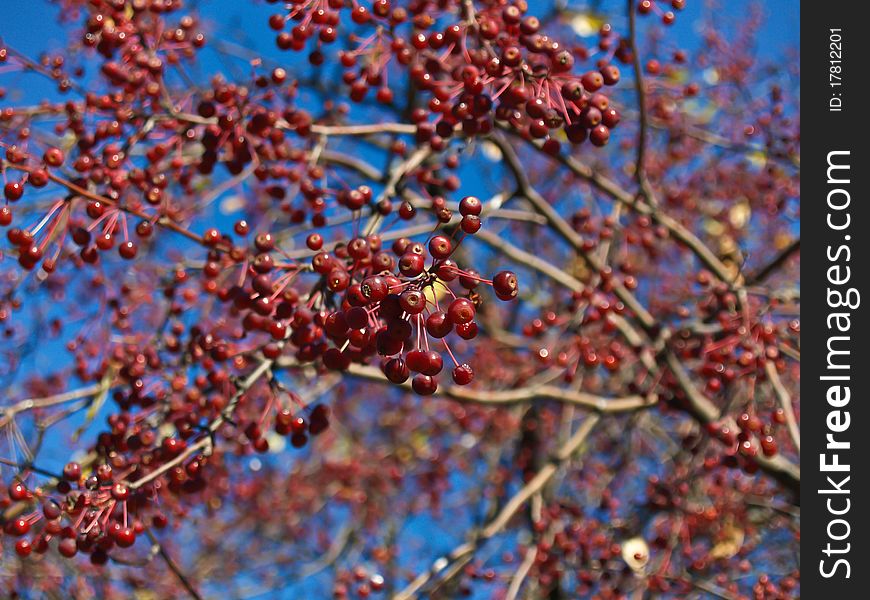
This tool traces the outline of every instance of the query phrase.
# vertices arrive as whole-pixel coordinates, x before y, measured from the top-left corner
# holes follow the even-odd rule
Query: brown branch
[[[799,453],[800,451],[800,432],[792,403],[792,399],[790,394],[783,384],[780,378],[776,367],[773,361],[766,361],[765,366],[765,371],[776,396],[785,416],[787,428],[792,441]]]
[[[421,165],[433,153],[431,146],[427,145],[419,148],[399,164],[388,170],[389,176],[385,183],[384,188],[378,196],[374,204],[396,195],[397,188],[399,184],[406,175]],[[382,217],[379,212],[374,212],[367,222],[364,231],[367,236],[375,232],[382,222]]]
[[[701,423],[709,423],[722,419],[719,409],[695,387],[688,373],[674,354],[666,349],[666,342],[673,333],[666,327],[662,327],[633,294],[622,285],[616,284],[612,292],[631,309],[641,326],[644,336],[623,318],[620,329],[634,348],[643,348],[645,336],[653,345],[658,356],[664,352],[666,365],[674,374],[688,401],[687,411]],[[615,199],[651,217],[665,227],[696,254],[722,281],[728,281],[727,267],[690,231],[657,208],[639,201],[612,181],[572,158],[559,155],[559,160],[579,176],[589,181]],[[530,183],[521,162],[510,144],[499,136],[493,136],[493,140],[501,149],[507,165],[515,177],[519,190],[548,221],[561,236],[584,257],[593,269],[600,272],[602,265],[596,256],[583,250],[581,237]],[[754,460],[764,470],[792,490],[800,490],[800,467],[781,455],[770,458],[759,455]],[[654,374],[660,372],[654,356],[646,355],[645,366]],[[735,285],[738,301],[742,306],[745,302],[746,293],[739,280]]]
[[[179,581],[184,588],[194,600],[202,600],[202,597],[188,578],[162,545],[151,530],[146,528],[145,531],[147,536],[151,542],[153,550],[160,556]]]
[[[718,408],[697,389],[680,361],[672,351],[667,351],[665,355],[668,367],[676,377],[681,388],[686,395],[687,411],[703,424],[724,421],[732,430],[737,430],[737,425],[733,418],[722,415]],[[759,454],[752,459],[758,466],[794,492],[800,492],[800,466],[792,462],[780,454],[770,457]]]
[[[505,596],[505,600],[516,600],[518,596],[527,575],[534,563],[537,553],[537,547],[533,547],[527,550],[523,561],[515,572]]]
[[[483,242],[500,252],[517,263],[528,267],[548,277],[574,292],[581,292],[585,287],[583,283],[566,272],[536,255],[525,251],[512,244],[504,237],[495,234],[487,230],[482,229],[475,234],[474,238]]]
[[[592,269],[599,273],[603,270],[603,265],[596,255],[584,249],[583,238],[531,184],[526,174],[525,169],[511,144],[499,136],[493,136],[493,140],[500,148],[507,164],[513,174],[518,186],[519,193],[527,199],[539,213],[543,215],[551,226],[585,259]],[[613,291],[620,300],[634,313],[645,329],[651,329],[655,327],[655,319],[629,290],[619,282],[614,282]]]
[[[31,398],[22,400],[10,406],[4,408],[0,408],[0,428],[4,427],[12,419],[18,414],[30,410],[50,407],[69,402],[82,398],[95,395],[100,393],[111,387],[108,381],[69,391],[45,397],[36,399]]]
[[[567,404],[579,406],[598,413],[617,413],[630,412],[655,405],[658,399],[654,395],[647,397],[633,395],[615,398],[609,398],[588,393],[565,389],[546,384],[503,390],[482,390],[456,385],[440,386],[435,394],[462,402],[493,406],[508,406],[537,399],[544,400],[551,400]],[[380,369],[374,366],[351,364],[345,373],[360,378],[385,383],[389,383]],[[286,369],[303,366],[292,357],[280,357],[274,367]],[[408,382],[399,387],[411,389]]]
[[[800,239],[799,237],[794,240],[785,248],[769,263],[764,266],[756,272],[747,277],[747,285],[754,285],[762,282],[774,273],[790,259],[792,255],[800,251]]]
[[[639,186],[647,202],[652,205],[656,204],[655,196],[646,175],[645,162],[645,156],[647,141],[648,117],[646,105],[646,93],[639,53],[637,46],[636,15],[635,4],[636,0],[627,0],[627,4],[629,28],[629,40],[632,58],[632,65],[634,76],[634,83],[638,106],[638,121],[639,125],[635,169],[635,176]]]
[[[431,580],[446,570],[449,566],[458,562],[467,563],[480,545],[501,532],[515,514],[531,497],[542,489],[558,471],[560,467],[578,451],[601,418],[595,415],[590,415],[564,445],[560,447],[550,459],[529,482],[524,485],[481,530],[475,533],[471,541],[462,544],[453,549],[449,554],[434,561],[429,570],[417,576],[405,589],[393,596],[393,600],[408,600],[418,597],[418,592]]]
[[[263,359],[256,368],[239,385],[237,390],[222,413],[209,424],[209,434],[187,448],[171,460],[164,463],[158,468],[137,480],[126,483],[130,489],[134,490],[156,479],[179,464],[195,453],[212,445],[212,437],[230,417],[244,394],[265,374],[270,370],[274,362],[269,359]]]

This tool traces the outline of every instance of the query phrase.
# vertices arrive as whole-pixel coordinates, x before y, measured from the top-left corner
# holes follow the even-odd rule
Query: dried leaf
[[[725,559],[730,558],[737,554],[742,546],[745,538],[745,534],[743,530],[731,524],[726,524],[723,528],[721,534],[721,539],[715,544],[710,553],[710,557],[716,559],[722,558]]]
[[[576,13],[570,20],[570,26],[577,35],[583,37],[590,37],[598,34],[605,21],[597,15],[590,13]]]
[[[733,205],[729,212],[729,220],[733,228],[742,229],[748,224],[751,217],[751,208],[748,202],[744,200],[734,205]]]

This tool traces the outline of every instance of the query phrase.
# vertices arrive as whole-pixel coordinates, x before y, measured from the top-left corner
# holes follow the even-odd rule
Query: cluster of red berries
[[[338,572],[332,589],[333,597],[337,600],[345,600],[349,598],[358,598],[363,599],[368,598],[372,595],[384,591],[385,587],[385,580],[383,576],[378,573],[372,573],[367,569],[361,566],[357,566],[351,570],[343,570]]]
[[[389,380],[402,384],[414,373],[413,389],[424,395],[434,393],[443,364],[441,354],[430,347],[430,339],[439,340],[454,363],[453,380],[462,386],[471,382],[474,373],[469,365],[458,363],[445,339],[451,332],[468,341],[477,336],[475,289],[481,283],[491,286],[499,300],[510,300],[518,295],[518,282],[513,272],[501,271],[488,281],[473,270],[460,268],[451,257],[458,244],[444,234],[431,237],[427,245],[404,238],[397,239],[387,251],[377,234],[353,238],[348,243],[337,245],[331,253],[322,250],[323,237],[316,233],[308,235],[307,246],[317,253],[312,257],[309,270],[320,276],[319,290],[304,304],[291,282],[306,269],[295,263],[278,265],[273,257],[274,239],[268,234],[259,234],[254,241],[256,255],[248,267],[244,286],[237,285],[217,292],[221,299],[232,302],[245,330],[268,332],[274,341],[264,346],[264,354],[272,359],[283,353],[282,344],[288,343],[301,363],[320,359],[327,368],[344,371],[353,362],[365,363],[374,354],[384,357],[383,370]],[[457,208],[462,216],[459,229],[469,236],[479,229],[482,204],[477,197],[464,197]],[[343,203],[364,203],[370,192],[353,190],[344,195]],[[206,273],[215,276],[222,270],[216,261],[206,265]],[[216,244],[221,236],[216,230],[208,234],[205,241]],[[457,295],[450,285],[454,281],[466,295]],[[448,303],[439,299],[445,296],[451,298]]]
[[[91,200],[86,206],[85,214],[91,221],[89,225],[84,224],[77,216],[70,216],[71,204],[64,198],[54,202],[38,224],[28,229],[13,227],[7,230],[7,238],[12,245],[18,247],[18,259],[21,266],[30,271],[42,260],[42,268],[48,273],[53,272],[61,252],[61,244],[56,244],[55,250],[50,256],[46,256],[49,244],[58,238],[61,231],[69,232],[73,242],[81,248],[79,255],[84,264],[97,262],[100,251],[108,251],[115,246],[116,236],[122,235],[124,239],[117,247],[120,257],[129,260],[135,258],[138,251],[138,245],[128,237],[126,222],[126,214],[115,206],[109,205],[99,200]],[[50,147],[44,153],[41,165],[27,168],[27,177],[21,180],[8,182],[4,187],[4,196],[9,203],[16,203],[22,198],[26,185],[38,189],[46,186],[52,176],[51,170],[61,168],[65,161],[64,153],[56,147]],[[6,158],[12,164],[24,164],[27,156],[15,147],[9,147],[6,152]],[[8,204],[0,209],[0,226],[7,226],[11,224],[13,216],[12,208]],[[135,228],[140,237],[148,237],[153,227],[150,221],[144,220]],[[110,145],[104,148],[104,155],[110,156],[119,152]],[[74,185],[87,186],[86,181],[75,181]],[[92,232],[101,225],[100,233],[94,237]]]
[[[142,91],[147,97],[157,100],[160,96],[162,82],[167,65],[177,64],[181,56],[191,58],[196,50],[205,46],[205,35],[195,29],[196,21],[189,15],[182,16],[176,24],[166,23],[156,17],[162,17],[179,9],[183,3],[173,0],[94,0],[90,5],[90,10],[81,39],[84,48],[94,48],[106,59],[100,70],[110,83],[128,92]],[[162,26],[146,33],[160,39],[162,43],[156,53],[154,40],[144,36],[143,24],[151,22]],[[163,47],[171,47],[170,51],[164,51]]]
[[[406,69],[415,86],[431,95],[427,108],[416,109],[412,117],[417,126],[416,140],[440,150],[457,131],[466,135],[487,134],[498,121],[530,138],[542,140],[548,151],[558,151],[557,132],[562,132],[571,143],[578,144],[588,139],[596,146],[605,145],[621,117],[601,88],[619,83],[619,68],[604,58],[596,68],[580,75],[573,72],[575,57],[586,57],[586,51],[567,48],[541,31],[541,24],[536,17],[526,15],[526,3],[490,2],[470,16],[453,12],[451,8],[426,2],[411,3],[408,7],[392,8],[388,0],[376,2],[371,10],[355,5],[350,19],[360,27],[367,24],[376,30],[369,37],[353,36],[357,46],[339,53],[351,100],[361,103],[371,88],[377,88],[377,101],[390,105],[394,95],[387,82],[390,64]],[[317,37],[319,47],[310,54],[311,63],[318,64],[325,60],[320,46],[336,41],[345,4],[331,1],[328,6],[301,4],[291,7],[288,14],[274,14],[268,22],[275,30],[282,30],[291,22],[296,22],[290,32],[281,31],[276,42],[281,49],[302,50],[310,38]],[[632,58],[628,46],[622,40],[613,54],[624,63]]]
[[[639,0],[637,7],[637,12],[642,15],[657,14],[665,25],[671,25],[675,22],[676,16],[674,11],[679,11],[685,8],[685,0],[663,0],[659,2],[655,0]],[[667,9],[662,9],[660,5],[667,5]]]
[[[771,413],[770,422],[766,423],[755,413],[742,413],[736,421],[737,431],[727,424],[711,423],[707,425],[708,432],[726,446],[732,454],[738,452],[742,455],[750,458],[757,455],[759,447],[765,457],[775,456],[778,452],[778,445],[776,439],[776,426],[785,424],[785,416],[782,409],[777,409]]]
[[[22,508],[35,507],[31,512],[6,521],[4,533],[18,539],[15,544],[15,552],[22,557],[33,553],[42,554],[47,552],[53,540],[57,540],[57,550],[61,555],[70,558],[80,552],[90,555],[91,562],[98,565],[105,564],[109,558],[108,552],[114,548],[129,548],[144,531],[144,524],[138,520],[128,519],[128,506],[133,507],[138,502],[129,488],[121,483],[113,483],[112,468],[108,465],[101,465],[93,475],[83,478],[81,465],[73,462],[65,466],[62,479],[57,486],[58,492],[66,494],[66,503],[61,504],[39,492],[30,491],[22,481],[14,481],[8,488],[9,501]],[[165,518],[155,517],[152,524],[158,528],[166,525]]]

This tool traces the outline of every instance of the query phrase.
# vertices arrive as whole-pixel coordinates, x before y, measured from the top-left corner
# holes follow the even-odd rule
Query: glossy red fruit
[[[389,290],[386,280],[382,277],[378,276],[370,276],[363,280],[360,285],[360,290],[363,296],[372,304],[383,300],[387,297]]]
[[[353,307],[344,312],[344,317],[347,324],[350,329],[360,329],[366,327],[368,324],[369,318],[368,313],[363,307]]]
[[[438,311],[434,311],[426,318],[426,330],[429,335],[435,338],[442,338],[449,334],[453,328],[453,324],[447,314],[440,310]]]
[[[399,296],[399,302],[401,309],[409,314],[413,315],[421,313],[425,309],[426,301],[424,294],[418,290],[406,290]]]
[[[769,436],[764,436],[761,440],[761,447],[764,455],[768,457],[775,456],[778,452],[778,446],[776,441],[772,436],[768,435]]]
[[[474,373],[471,367],[467,363],[456,366],[453,370],[452,375],[453,381],[458,385],[468,385],[473,379]]]
[[[447,314],[450,321],[456,325],[462,325],[473,321],[476,311],[473,301],[466,298],[456,298],[451,303],[448,309]]]
[[[460,214],[465,217],[471,215],[478,216],[481,214],[483,206],[479,198],[472,196],[466,196],[460,201],[459,208]]]
[[[410,377],[410,370],[404,360],[397,358],[392,358],[384,364],[383,370],[387,378],[392,382],[398,384],[404,383]]]
[[[449,238],[440,235],[432,238],[429,242],[428,246],[430,254],[437,259],[445,259],[449,257],[452,251],[452,244]]]
[[[25,535],[30,531],[31,525],[27,519],[19,517],[6,522],[6,532],[10,535],[19,537]]]
[[[584,89],[589,92],[594,92],[600,89],[605,83],[603,75],[598,72],[590,71],[583,75],[581,79],[581,83]]]
[[[431,376],[419,374],[412,379],[412,389],[418,394],[422,396],[426,396],[434,394],[437,390],[437,380]]]
[[[610,131],[608,127],[602,124],[599,124],[590,131],[589,138],[592,143],[596,146],[602,146],[606,145],[610,137]]]
[[[422,273],[425,267],[425,260],[422,255],[414,253],[406,253],[399,259],[398,267],[403,276],[412,278],[416,277]]]
[[[10,499],[14,501],[20,501],[27,500],[31,495],[26,486],[20,481],[13,481],[9,486],[8,491]]]
[[[21,539],[16,542],[15,546],[15,550],[18,555],[22,557],[25,557],[31,554],[32,550],[32,546],[30,542],[25,539]]]
[[[348,354],[344,353],[338,348],[329,348],[323,355],[323,363],[328,369],[340,371],[344,371],[350,366],[351,360],[350,356]]]
[[[510,271],[501,271],[494,276],[492,282],[494,291],[499,299],[506,301],[515,298],[518,294],[518,283],[516,275]]]
[[[58,545],[58,550],[61,555],[68,558],[75,556],[78,550],[76,540],[72,538],[64,538]]]
[[[313,251],[318,251],[322,248],[323,244],[323,238],[321,234],[317,233],[313,233],[308,236],[306,240],[306,244],[309,249]]]
[[[128,241],[122,243],[118,248],[119,253],[122,258],[129,260],[135,258],[138,251],[137,245],[133,242],[128,240]]]
[[[71,462],[66,464],[63,470],[63,475],[66,480],[71,481],[78,481],[81,476],[81,467],[79,463],[75,462]]]
[[[4,195],[7,200],[11,202],[14,202],[18,200],[23,196],[24,190],[24,185],[18,181],[10,181],[5,184],[4,189]]]
[[[471,322],[455,326],[456,333],[463,339],[468,340],[474,339],[478,333],[478,328],[477,324],[473,320]]]
[[[406,358],[408,368],[413,371],[418,373],[423,371],[426,367],[426,356],[425,351],[418,349],[413,349],[407,353]]]
[[[460,226],[465,233],[470,234],[474,234],[481,229],[481,220],[479,216],[473,215],[468,215],[463,217],[460,223]]]
[[[439,353],[430,350],[423,352],[421,359],[419,361],[419,367],[417,371],[425,375],[434,376],[441,372],[443,365],[443,359]]]
[[[64,155],[63,151],[56,147],[52,147],[47,149],[43,156],[43,160],[47,166],[58,167],[62,165],[64,161]]]
[[[136,537],[135,533],[131,527],[121,527],[113,536],[119,547],[124,548],[130,547],[135,543]]]

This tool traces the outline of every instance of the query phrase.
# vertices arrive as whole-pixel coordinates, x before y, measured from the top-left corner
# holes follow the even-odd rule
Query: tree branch
[[[559,448],[545,466],[522,488],[506,503],[495,517],[473,536],[472,540],[458,546],[447,555],[436,560],[428,571],[417,576],[405,589],[394,595],[393,600],[409,600],[417,597],[418,592],[431,580],[457,561],[468,561],[479,546],[499,533],[522,506],[536,493],[542,489],[564,463],[580,448],[601,418],[595,415],[590,415],[564,445]]]

